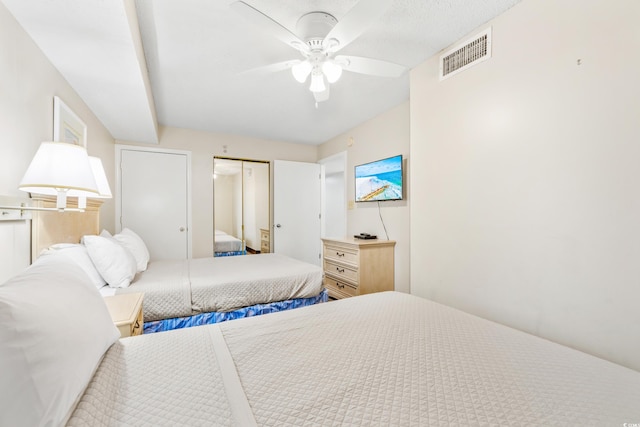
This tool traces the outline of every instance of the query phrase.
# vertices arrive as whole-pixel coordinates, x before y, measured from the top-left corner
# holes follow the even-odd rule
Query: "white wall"
[[[317,159],[317,146],[265,140],[234,135],[229,135],[177,128],[167,127],[160,127],[160,142],[158,147],[192,151],[192,215],[193,257],[210,257],[213,244],[213,182],[212,173],[214,156],[255,160],[272,161],[276,159],[309,162],[315,163]],[[138,144],[128,141],[115,141],[120,144],[149,146],[146,144]],[[273,205],[273,199],[271,190],[271,205]]]
[[[411,292],[513,326],[640,370],[640,191],[640,53],[640,1],[525,0],[493,21],[493,58],[440,83],[437,58],[432,58],[411,71]]]
[[[410,197],[403,201],[381,202],[379,212],[377,203],[354,203],[355,192],[354,169],[356,165],[400,154],[405,157],[405,177],[408,177],[411,161],[409,154],[409,102],[404,103],[321,145],[318,158],[325,158],[342,151],[347,151],[346,185],[347,209],[347,235],[350,236],[364,232],[377,235],[380,239],[387,239],[380,215],[381,215],[390,240],[395,240],[395,290],[409,293],[409,249],[410,243],[409,220],[409,207],[412,202]],[[405,194],[409,194],[408,190],[412,183],[408,180]]]
[[[0,195],[28,197],[27,193],[17,190],[18,185],[32,158],[41,142],[51,140],[53,135],[53,97],[58,96],[86,123],[88,131],[88,153],[101,158],[112,189],[115,182],[114,165],[113,138],[64,79],[50,63],[5,7],[0,2],[0,136]],[[24,221],[19,223],[11,222],[0,222],[0,236],[11,236],[15,245],[7,238],[0,239],[0,252],[5,253],[10,251],[17,260],[8,270],[2,262],[0,273],[0,283],[28,265],[30,257],[30,224]],[[114,228],[114,200],[106,200],[100,211],[101,225],[106,228]]]

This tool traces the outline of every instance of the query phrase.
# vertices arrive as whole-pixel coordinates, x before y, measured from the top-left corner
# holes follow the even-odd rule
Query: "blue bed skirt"
[[[243,255],[247,255],[246,250],[242,250],[242,251],[220,252],[214,252],[214,257],[234,256]]]
[[[301,298],[275,302],[266,304],[259,304],[242,308],[234,311],[226,312],[215,312],[201,313],[193,316],[176,318],[147,322],[144,323],[144,334],[203,325],[212,324],[235,319],[254,316],[281,311],[289,310],[328,301],[328,291],[324,288],[319,295],[308,298]]]

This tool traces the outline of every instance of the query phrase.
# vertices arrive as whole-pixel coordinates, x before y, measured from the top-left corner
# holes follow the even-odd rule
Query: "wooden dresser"
[[[323,238],[323,264],[325,277],[324,282],[330,297],[337,299],[382,291],[394,290],[394,253],[395,241],[383,240],[337,239]]]
[[[261,247],[260,249],[261,253],[269,253],[270,251],[270,230],[266,229],[260,229],[261,241]]]

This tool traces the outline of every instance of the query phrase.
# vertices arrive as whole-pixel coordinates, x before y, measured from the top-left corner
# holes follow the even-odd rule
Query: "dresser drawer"
[[[349,248],[328,244],[326,244],[324,248],[324,258],[329,260],[333,260],[354,265],[354,266],[358,266],[358,250],[354,248]]]
[[[330,275],[339,280],[344,280],[349,281],[355,284],[359,283],[358,282],[358,272],[356,269],[348,267],[344,265],[335,263],[329,260],[325,259],[324,264],[324,270],[326,274]]]
[[[262,231],[261,232],[261,239],[262,241],[266,241],[268,242],[270,238],[270,234],[268,232]]]
[[[358,295],[357,287],[355,287],[351,284],[337,280],[334,278],[326,276],[324,282],[325,286],[328,290],[330,295],[331,296],[339,298],[349,297]]]

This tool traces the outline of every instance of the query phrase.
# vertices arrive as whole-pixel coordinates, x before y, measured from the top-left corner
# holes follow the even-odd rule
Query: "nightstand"
[[[119,329],[122,338],[132,336],[141,335],[143,332],[143,317],[142,306],[144,293],[126,293],[117,295],[103,297],[115,326]]]

